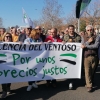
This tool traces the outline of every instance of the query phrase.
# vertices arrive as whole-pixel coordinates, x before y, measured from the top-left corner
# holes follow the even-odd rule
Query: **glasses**
[[[88,29],[90,30],[86,30],[88,31],[92,31],[92,29]]]
[[[11,38],[11,36],[4,36],[7,38]]]
[[[31,30],[31,28],[28,28],[26,29]]]

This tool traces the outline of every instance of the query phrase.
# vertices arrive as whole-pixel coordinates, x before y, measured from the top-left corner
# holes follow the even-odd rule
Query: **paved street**
[[[26,92],[26,89],[28,84],[26,83],[15,83],[11,85],[12,93],[4,100],[100,100],[100,67],[98,67],[98,68],[95,75],[95,85],[92,93],[89,93],[87,92],[85,87],[83,86],[85,85],[84,78],[83,78],[80,80],[75,80],[74,83],[74,90],[69,90],[68,87],[68,80],[56,80],[58,81],[57,84],[57,88],[47,87],[46,88],[46,83],[45,81],[39,82],[37,83],[39,87],[40,88],[36,89],[33,88],[31,92]],[[1,86],[0,87],[0,91],[2,91]],[[1,92],[0,95],[1,97]]]

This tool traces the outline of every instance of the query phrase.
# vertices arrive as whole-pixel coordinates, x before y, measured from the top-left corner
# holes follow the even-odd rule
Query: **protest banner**
[[[42,44],[36,43],[28,45],[27,44],[9,43],[5,43],[5,42],[0,44],[0,81],[1,79],[0,84],[3,83],[23,82],[31,81],[44,80],[56,79],[71,78],[81,78],[81,69],[82,53],[81,44],[79,43],[68,43],[64,44],[60,43],[49,43],[51,44],[45,43]]]

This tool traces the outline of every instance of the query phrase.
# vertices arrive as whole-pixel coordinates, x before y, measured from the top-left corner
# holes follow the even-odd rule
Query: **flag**
[[[23,15],[23,19],[24,23],[28,24],[29,23],[29,19],[24,9],[22,8]]]
[[[23,16],[23,20],[25,24],[26,22],[27,26],[34,28],[34,25],[32,20],[30,20],[32,19],[28,17],[24,9],[22,7]]]
[[[80,18],[84,11],[91,1],[92,0],[78,0],[76,4],[76,18]]]

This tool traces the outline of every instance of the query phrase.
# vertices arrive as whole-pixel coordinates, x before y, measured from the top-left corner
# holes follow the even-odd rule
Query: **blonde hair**
[[[39,30],[37,29],[33,29],[31,32],[30,36],[29,37],[33,39],[35,39],[36,35],[40,35],[39,32]]]

